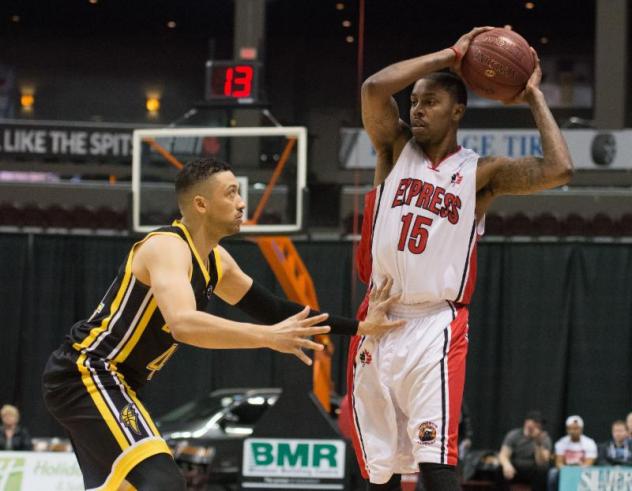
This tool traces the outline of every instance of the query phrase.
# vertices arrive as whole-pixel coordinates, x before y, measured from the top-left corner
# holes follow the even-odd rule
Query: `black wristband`
[[[269,324],[273,324],[281,321],[303,310],[304,306],[279,297],[275,295],[254,281],[252,286],[235,306],[258,321]],[[357,333],[359,323],[357,320],[339,316],[331,315],[325,320],[317,325],[329,325],[331,328],[330,334],[352,336]],[[321,314],[316,310],[310,309],[309,318]]]

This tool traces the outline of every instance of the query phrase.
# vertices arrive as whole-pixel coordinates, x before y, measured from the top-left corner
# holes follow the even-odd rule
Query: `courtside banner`
[[[131,162],[133,129],[138,129],[140,125],[132,125],[101,123],[38,121],[5,120],[0,123],[0,158],[18,158],[24,160],[39,160],[43,158],[58,159],[72,159],[78,161],[97,161],[101,160]]]
[[[560,470],[559,491],[632,491],[632,467],[585,467],[565,466]]]
[[[562,131],[568,145],[575,167],[579,169],[632,169],[632,130],[608,131],[574,129]],[[542,156],[542,148],[539,134],[536,129],[514,130],[493,130],[459,130],[457,137],[459,144],[475,151],[482,156],[496,155],[516,158],[530,156]],[[342,128],[340,134],[339,162],[346,169],[374,169],[376,155],[366,132],[358,128]]]
[[[83,479],[74,454],[69,452],[20,452],[2,451],[0,455],[0,491],[80,491],[84,490]]]
[[[343,440],[266,438],[250,438],[245,440],[243,449],[242,488],[259,489],[344,489],[346,445]]]

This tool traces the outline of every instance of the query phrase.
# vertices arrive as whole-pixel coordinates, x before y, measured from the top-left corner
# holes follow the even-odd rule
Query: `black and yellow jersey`
[[[178,345],[174,340],[156,303],[151,288],[137,280],[132,273],[132,262],[136,248],[150,237],[159,234],[174,235],[186,241],[191,251],[192,269],[190,280],[195,296],[197,310],[204,310],[213,291],[221,279],[222,271],[218,248],[214,248],[207,260],[198,254],[189,232],[183,224],[176,220],[172,225],[155,230],[133,245],[113,282],[99,305],[90,318],[76,323],[72,328],[67,340],[75,350],[88,359],[97,360],[106,367],[123,375],[129,385],[135,390],[152,378],[156,371],[160,370],[176,351]]]

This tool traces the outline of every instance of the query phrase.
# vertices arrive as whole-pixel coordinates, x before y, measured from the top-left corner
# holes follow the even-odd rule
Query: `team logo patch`
[[[213,292],[213,285],[211,284],[209,284],[206,290],[206,298],[210,300],[212,296]]]
[[[130,403],[123,408],[121,412],[120,418],[123,425],[132,430],[135,434],[140,435],[141,433],[139,428],[138,419],[138,415],[136,409],[133,404]]]
[[[364,366],[371,364],[372,360],[372,356],[370,352],[366,349],[365,349],[360,353],[359,358],[360,361],[363,367]]]
[[[427,421],[422,423],[419,427],[418,435],[419,441],[422,445],[428,445],[432,444],[436,441],[437,431],[437,427],[432,421]]]
[[[454,184],[458,185],[461,184],[463,177],[459,172],[457,172],[451,176],[451,183]]]

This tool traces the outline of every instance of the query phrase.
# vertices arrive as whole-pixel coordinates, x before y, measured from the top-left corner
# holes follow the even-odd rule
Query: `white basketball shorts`
[[[406,325],[379,338],[368,336],[361,339],[354,359],[352,397],[355,436],[361,447],[361,463],[373,484],[386,483],[394,473],[406,474],[417,472],[419,463],[437,463],[456,465],[458,429],[465,377],[466,356],[468,347],[468,310],[466,306],[456,305],[446,301],[432,305],[395,305],[389,315],[390,319],[407,319]]]

